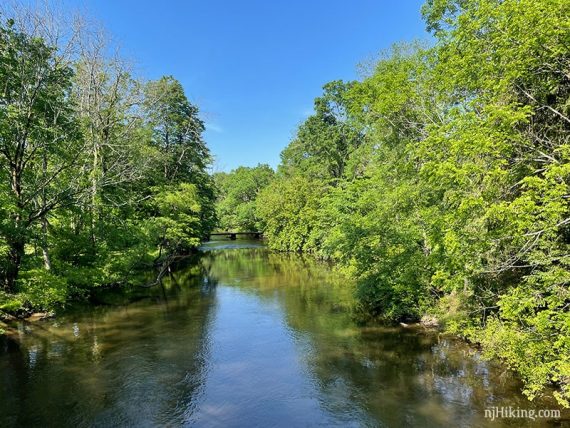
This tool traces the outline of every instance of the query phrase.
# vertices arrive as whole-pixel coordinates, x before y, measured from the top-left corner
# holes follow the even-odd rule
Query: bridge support
[[[227,238],[231,240],[236,240],[238,235],[248,236],[252,237],[256,239],[260,239],[262,236],[262,232],[257,231],[245,232],[232,232],[226,231],[228,232],[215,232],[210,234],[209,236],[210,240],[213,236],[222,236]]]

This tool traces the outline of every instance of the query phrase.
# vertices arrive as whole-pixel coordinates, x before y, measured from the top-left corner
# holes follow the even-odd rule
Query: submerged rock
[[[428,315],[425,315],[421,318],[420,323],[421,325],[427,328],[438,328],[440,324],[439,325],[439,321],[436,317]]]
[[[25,319],[28,321],[32,322],[42,320],[48,318],[50,318],[54,316],[53,312],[35,312],[37,313],[33,313]]]

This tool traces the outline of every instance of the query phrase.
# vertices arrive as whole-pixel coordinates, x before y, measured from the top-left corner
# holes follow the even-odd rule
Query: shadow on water
[[[271,253],[255,242],[235,240],[204,244],[198,263],[178,271],[158,287],[98,296],[105,306],[83,307],[55,319],[34,323],[16,322],[14,335],[0,343],[0,426],[315,426],[489,426],[483,410],[490,407],[558,408],[548,397],[530,404],[520,393],[520,382],[508,371],[482,360],[477,352],[461,343],[426,331],[397,328],[356,326],[351,317],[353,283],[335,273],[326,265],[298,255]],[[500,419],[491,426],[569,426],[568,421],[514,420]]]
[[[127,305],[97,307],[88,312],[74,311],[56,319],[35,323],[18,322],[15,339],[10,340],[19,344],[20,352],[1,352],[0,357],[0,426],[108,426],[182,424],[187,420],[203,385],[208,363],[208,326],[215,303],[213,288],[200,287],[201,278],[181,276],[177,281],[187,281],[186,286],[178,289],[172,284],[165,284],[165,290],[153,289],[149,298]],[[161,297],[165,291],[167,298]]]

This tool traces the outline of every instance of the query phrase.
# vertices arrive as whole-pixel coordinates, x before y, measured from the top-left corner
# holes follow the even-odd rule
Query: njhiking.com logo
[[[508,406],[509,407],[503,407],[495,406],[497,407],[486,408],[484,411],[484,417],[493,421],[496,419],[528,419],[532,420],[541,419],[559,419],[561,416],[561,411],[557,409],[525,409]]]

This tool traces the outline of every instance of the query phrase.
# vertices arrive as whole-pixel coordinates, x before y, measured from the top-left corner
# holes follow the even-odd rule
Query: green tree
[[[286,251],[297,251],[314,252],[318,249],[319,237],[325,230],[319,229],[320,225],[319,218],[322,199],[331,187],[316,180],[312,180],[302,175],[296,175],[290,178],[278,177],[259,194],[257,205],[257,214],[265,224],[264,234],[268,239],[269,245],[273,248]]]
[[[211,157],[210,152],[201,135],[205,129],[203,121],[198,117],[199,109],[188,101],[181,83],[169,75],[155,81],[148,83],[145,90],[144,110],[147,122],[152,132],[152,145],[160,151],[158,174],[148,177],[149,182],[154,186],[190,183],[196,185],[201,207],[200,213],[203,237],[207,236],[216,223],[214,182],[207,169],[211,163]]]
[[[272,247],[283,250],[308,251],[337,261],[340,267],[357,278],[360,304],[366,314],[389,321],[435,313],[447,330],[481,343],[487,355],[501,358],[522,376],[529,399],[541,395],[546,385],[556,384],[559,403],[570,406],[569,263],[569,196],[570,64],[570,10],[565,0],[429,0],[423,10],[429,27],[435,35],[435,46],[399,45],[381,59],[363,80],[337,92],[334,82],[317,102],[315,115],[302,124],[294,141],[284,150],[278,176],[258,197],[257,211],[267,225],[266,234]],[[343,107],[337,115],[330,106],[339,104]]]
[[[570,12],[565,1],[434,1],[427,2],[424,12],[428,23],[438,38],[438,75],[442,76],[440,84],[454,89],[456,107],[450,111],[449,122],[432,133],[424,148],[436,156],[426,172],[441,184],[453,182],[454,186],[447,186],[460,215],[449,213],[449,236],[454,236],[458,253],[462,253],[469,269],[459,270],[470,285],[473,300],[482,302],[475,309],[486,315],[471,337],[484,343],[490,355],[502,357],[521,374],[526,384],[525,392],[533,399],[550,382],[558,383],[562,389],[556,394],[562,404],[569,405],[570,341],[568,330],[570,323],[568,281],[568,141],[570,118],[568,103],[570,88],[567,72],[569,65]],[[455,275],[447,270],[445,276],[452,279]]]
[[[80,190],[73,170],[82,148],[81,136],[78,131],[73,108],[69,101],[73,71],[59,59],[55,48],[47,46],[41,39],[33,38],[15,28],[12,20],[0,26],[0,80],[2,84],[0,95],[0,168],[1,182],[10,184],[4,189],[5,194],[3,208],[6,214],[0,225],[0,231],[7,244],[7,258],[2,269],[2,278],[5,288],[12,292],[19,275],[27,244],[33,227],[55,209],[68,204]]]
[[[184,253],[200,244],[203,233],[200,216],[201,205],[195,184],[182,183],[173,190],[163,190],[154,197],[151,203],[154,214],[150,221],[154,230],[155,238],[160,249],[159,256],[164,251],[171,254]]]
[[[153,132],[152,137],[153,144],[160,149],[163,154],[160,167],[162,178],[156,178],[157,181],[163,180],[167,182],[195,182],[198,175],[203,172],[211,160],[209,151],[202,138],[202,133],[205,129],[204,124],[198,116],[198,108],[189,102],[180,83],[171,76],[166,76],[156,81],[149,82],[146,87],[144,105],[148,123]]]
[[[262,231],[266,228],[256,213],[257,199],[258,194],[271,182],[274,176],[274,171],[267,164],[261,164],[255,167],[240,167],[228,173],[218,173],[214,175],[216,186],[218,190],[217,209],[217,213],[219,221],[218,226],[221,230],[228,231]]]
[[[70,299],[88,296],[94,287],[125,284],[132,281],[137,270],[148,269],[194,249],[216,224],[214,181],[207,169],[212,159],[201,135],[204,129],[196,107],[187,100],[180,84],[171,77],[144,84],[134,78],[120,57],[107,57],[108,47],[98,33],[75,33],[69,38],[59,36],[67,31],[52,15],[26,8],[10,10],[18,19],[0,25],[0,220],[0,280],[4,289],[0,294],[0,311],[50,310]],[[45,40],[66,44],[50,46]]]
[[[363,143],[363,131],[350,120],[349,109],[349,102],[347,95],[354,83],[345,83],[341,81],[332,81],[323,87],[324,92],[322,96],[315,99],[314,107],[315,113],[311,116],[300,126],[296,137],[282,153],[282,168],[285,172],[290,174],[298,171],[316,178],[323,179],[338,180],[343,177],[349,159],[352,153]]]

